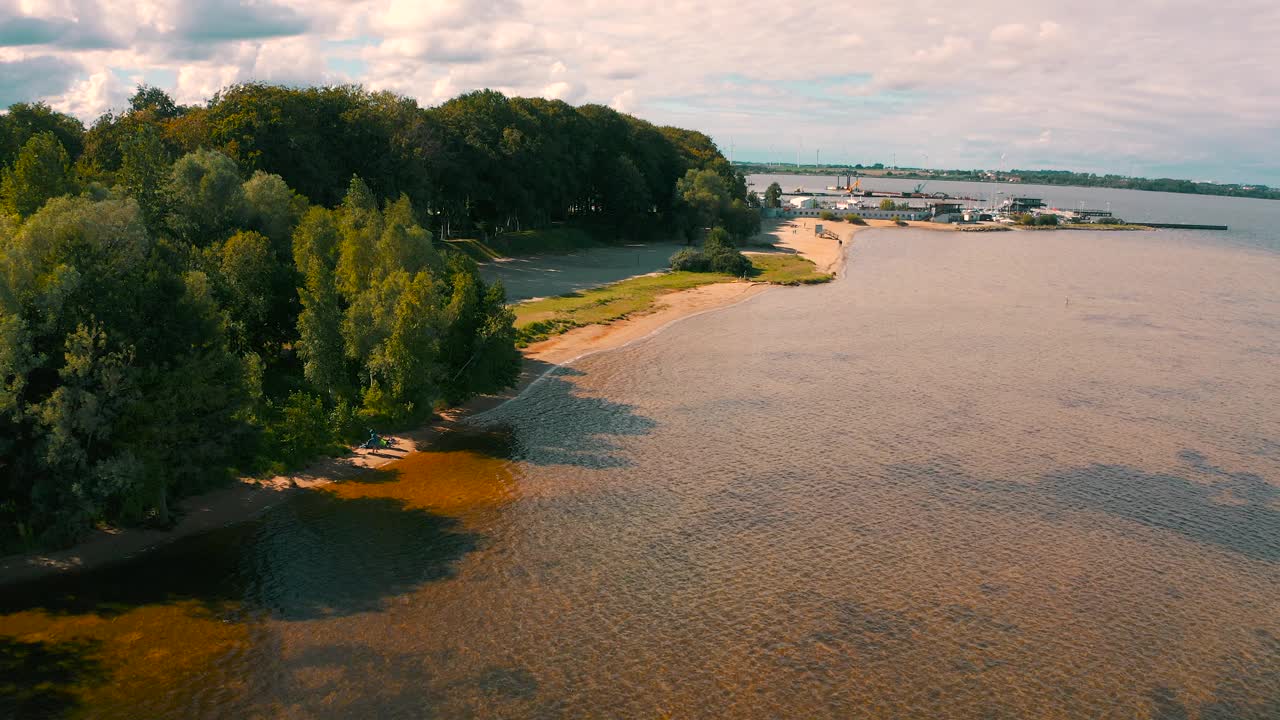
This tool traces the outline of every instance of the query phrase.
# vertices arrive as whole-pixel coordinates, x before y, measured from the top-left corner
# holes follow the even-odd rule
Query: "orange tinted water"
[[[643,343],[579,361],[481,420],[484,427],[359,482],[340,484],[275,511],[261,521],[183,543],[135,564],[84,578],[4,592],[0,613],[8,696],[70,714],[103,717],[1004,717],[1273,718],[1280,711],[1280,257],[1151,234],[1013,233],[973,236],[895,231],[860,235],[845,278],[829,286],[771,292],[734,308],[686,321]]]

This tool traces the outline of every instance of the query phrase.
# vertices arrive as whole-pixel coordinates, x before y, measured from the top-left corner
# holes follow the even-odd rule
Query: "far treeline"
[[[97,523],[167,525],[172,501],[242,475],[279,472],[349,445],[368,429],[414,423],[439,408],[512,385],[521,368],[512,314],[500,284],[486,285],[471,260],[439,239],[450,234],[479,237],[569,224],[606,240],[677,236],[692,242],[714,225],[739,238],[757,231],[760,217],[742,179],[704,133],[654,125],[604,107],[474,92],[428,110],[407,98],[348,86],[300,89],[252,84],[229,87],[202,106],[180,106],[158,88],[141,87],[123,112],[101,116],[90,128],[41,104],[13,104],[0,122],[0,551],[67,545]]]
[[[925,180],[941,180],[965,182],[993,182],[1067,186],[1094,187],[1265,199],[1280,199],[1280,189],[1258,184],[1223,184],[1167,178],[1146,179],[1110,174],[1083,173],[1053,170],[1015,170],[1001,171],[971,170],[938,170],[914,168],[887,169],[882,163],[871,165],[799,165],[780,163],[761,163],[735,162],[735,169],[745,174],[774,174],[835,175],[842,172],[865,170],[872,176]]]

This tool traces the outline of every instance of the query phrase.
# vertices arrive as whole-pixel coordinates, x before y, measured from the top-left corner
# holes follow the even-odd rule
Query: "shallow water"
[[[964,235],[874,230],[857,237],[844,278],[827,286],[773,291],[726,310],[689,319],[642,343],[580,360],[482,419],[484,427],[361,481],[337,485],[274,511],[260,521],[185,541],[130,566],[0,594],[0,703],[94,717],[482,717],[1275,718],[1280,711],[1280,256],[1163,233],[1012,233]]]

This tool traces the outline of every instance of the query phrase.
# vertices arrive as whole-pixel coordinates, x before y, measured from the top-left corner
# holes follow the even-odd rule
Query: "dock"
[[[1134,221],[1134,224],[1155,228],[1174,229],[1211,230],[1220,230],[1225,231],[1229,229],[1226,225],[1195,224],[1177,223],[1167,223],[1140,221]]]

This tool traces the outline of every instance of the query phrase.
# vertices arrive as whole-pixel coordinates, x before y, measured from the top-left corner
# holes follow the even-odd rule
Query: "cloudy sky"
[[[942,167],[1052,168],[1280,184],[1280,3],[1275,0],[1072,0],[856,3],[723,0],[601,2],[580,0],[0,0],[0,106],[38,98],[87,121],[123,103],[138,82],[161,86],[183,103],[198,103],[226,84],[252,80],[292,84],[356,83],[413,96],[428,106],[477,88],[609,105],[655,122],[702,129],[738,158],[890,164]]]

